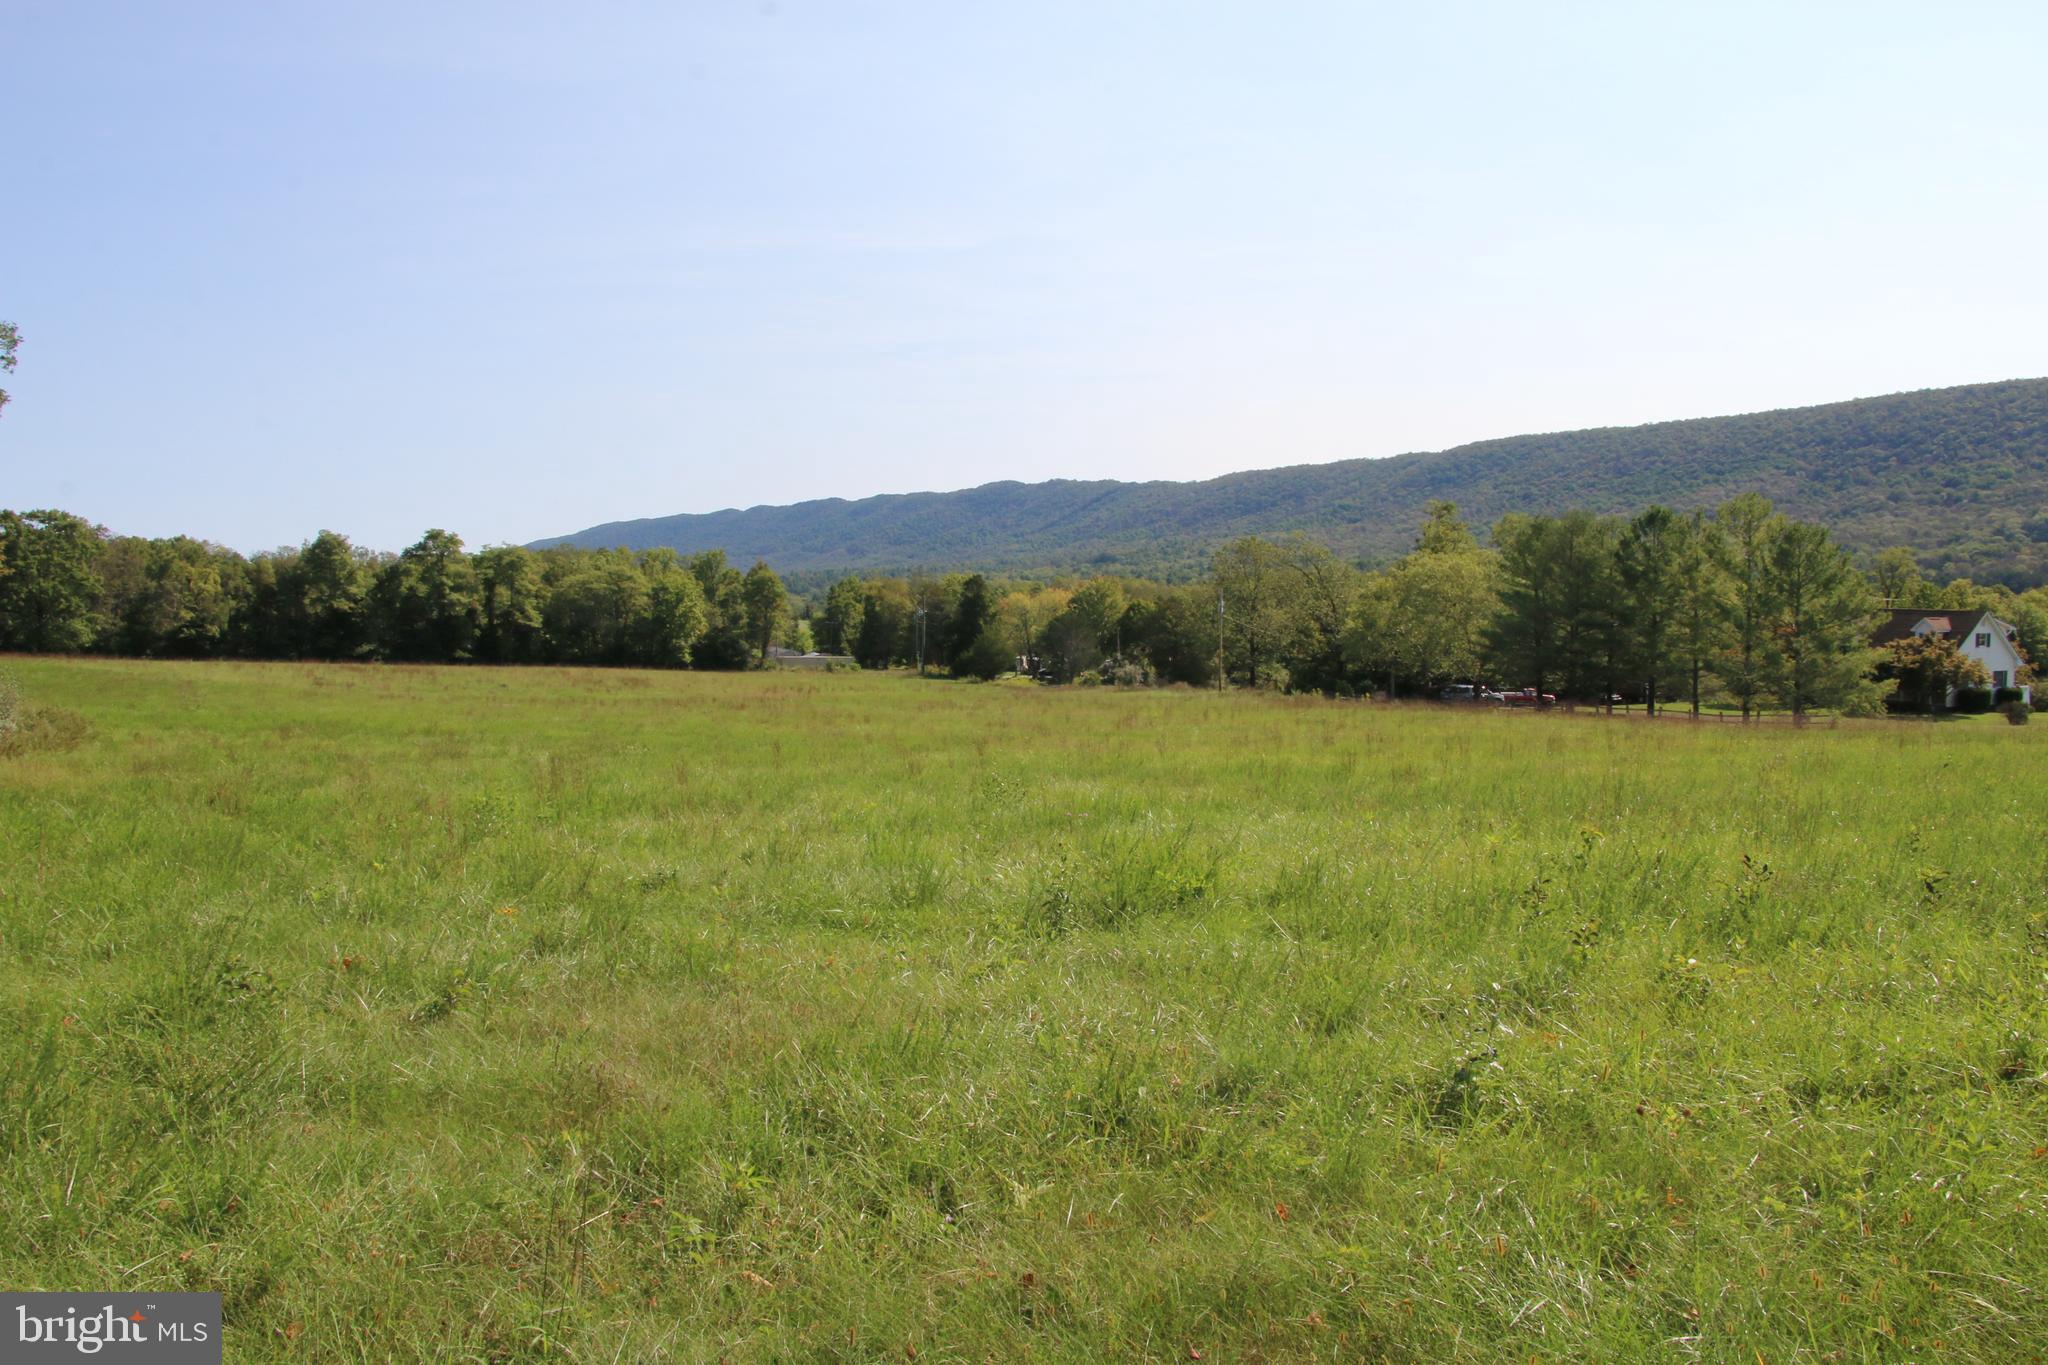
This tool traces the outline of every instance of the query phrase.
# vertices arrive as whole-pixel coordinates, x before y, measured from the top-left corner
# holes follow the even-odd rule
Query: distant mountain
[[[1307,531],[1348,557],[1372,562],[1409,549],[1427,500],[1452,499],[1477,529],[1509,511],[1554,512],[1574,507],[1629,514],[1655,501],[1683,509],[1714,505],[1741,491],[1760,491],[1793,516],[1827,522],[1853,548],[1913,545],[1931,573],[2027,586],[2048,580],[2048,378],[1939,389],[1753,414],[1495,439],[1444,451],[1252,471],[1196,482],[998,482],[962,491],[823,500],[609,523],[535,545],[725,550],[742,565],[760,556],[787,574],[974,569],[1002,572],[1073,571],[1176,577],[1197,573],[1214,546],[1236,535]]]

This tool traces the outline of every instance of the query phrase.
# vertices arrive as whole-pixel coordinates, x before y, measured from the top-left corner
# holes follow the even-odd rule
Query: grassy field
[[[136,663],[5,660],[31,702],[76,714],[0,762],[0,1284],[15,1288],[219,1288],[230,1359],[1713,1359],[2026,1359],[2048,1350],[2048,853],[2042,839],[2048,728],[1868,723],[1802,731],[1233,697],[959,685],[901,677]]]

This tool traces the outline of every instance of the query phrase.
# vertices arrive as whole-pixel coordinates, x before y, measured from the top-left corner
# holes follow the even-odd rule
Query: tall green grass
[[[898,677],[11,661],[29,702],[76,714],[70,740],[0,756],[0,1282],[15,1288],[220,1288],[231,1359],[1049,1359],[2021,1359],[2048,1342],[2048,935],[2042,729],[1873,723],[1807,731],[1227,697],[967,686]]]

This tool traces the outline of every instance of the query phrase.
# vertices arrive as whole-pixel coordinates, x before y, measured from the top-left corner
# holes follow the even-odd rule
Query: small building
[[[2031,687],[2018,681],[2027,663],[2019,648],[2016,630],[2008,623],[1985,610],[1890,609],[1871,642],[1881,647],[1909,636],[1937,634],[1953,642],[1961,655],[1982,664],[1989,674],[1993,690],[2017,686],[2031,704]],[[1955,700],[1953,690],[1947,701],[1952,706]]]

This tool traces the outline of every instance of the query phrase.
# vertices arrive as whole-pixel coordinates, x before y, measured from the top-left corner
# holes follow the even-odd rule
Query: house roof
[[[1872,644],[1881,646],[1913,634],[1916,626],[1923,622],[1930,622],[1932,631],[1958,643],[1967,639],[1986,618],[1996,620],[1985,610],[1963,611],[1919,608],[1915,609],[1895,609],[1888,612],[1872,639]]]

